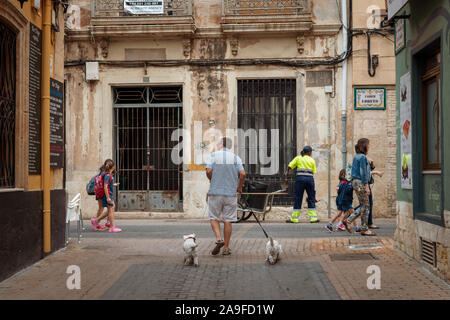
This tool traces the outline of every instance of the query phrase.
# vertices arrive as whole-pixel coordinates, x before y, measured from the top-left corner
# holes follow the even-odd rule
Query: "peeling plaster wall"
[[[84,191],[86,184],[106,158],[113,158],[113,107],[111,86],[127,85],[178,84],[183,86],[183,128],[190,129],[193,136],[194,121],[201,121],[203,133],[211,127],[222,130],[237,127],[237,79],[293,78],[297,79],[297,148],[299,154],[304,145],[312,145],[317,165],[316,186],[319,216],[323,219],[327,219],[327,137],[328,132],[327,111],[327,96],[322,87],[306,87],[306,71],[324,70],[324,67],[299,68],[261,65],[251,66],[225,66],[205,67],[199,66],[147,67],[147,74],[143,66],[108,66],[100,64],[100,80],[91,82],[84,81],[84,67],[66,67],[65,74],[67,85],[67,188],[71,196],[81,191],[82,195],[83,214],[87,217],[95,216],[97,205],[93,197],[88,197]],[[193,0],[193,13],[198,34],[190,40],[190,59],[314,58],[331,57],[341,53],[341,33],[315,36],[304,34],[303,53],[298,51],[296,34],[262,35],[240,35],[233,38],[220,32],[222,9],[220,0]],[[72,40],[66,42],[66,61],[89,60],[125,60],[125,49],[165,50],[166,59],[185,60],[183,44],[184,38],[173,39],[109,38],[105,52],[102,48],[100,41]],[[380,124],[391,119],[392,113],[383,112],[368,114],[361,119],[352,109],[352,85],[356,80],[349,76],[347,99],[348,112],[347,135],[348,162],[352,159],[353,146],[359,136],[370,135],[383,146],[390,129]],[[207,216],[205,199],[209,186],[202,163],[196,164],[192,162],[183,164],[183,211],[185,217],[203,218]],[[342,127],[340,110],[342,69],[339,65],[331,69],[333,73],[334,92],[331,101],[331,181],[332,189],[331,208],[335,211],[335,186],[338,181],[337,177],[342,165]],[[312,2],[313,22],[319,25],[331,25],[340,23],[335,0],[320,1],[316,0]],[[380,183],[377,184],[374,216],[391,215],[396,211],[386,212],[386,207],[395,206],[395,199],[391,200]],[[90,3],[79,1],[81,16],[81,29],[87,29],[90,19]],[[277,208],[267,218],[284,216],[290,213],[290,208]],[[238,38],[237,54],[233,55],[231,41]],[[192,156],[199,153],[195,145],[190,145]],[[143,76],[149,77],[149,82],[144,83]],[[351,60],[348,74],[352,74]],[[391,177],[387,175],[383,181],[388,181]]]
[[[220,27],[221,22],[222,10],[222,0],[192,0],[194,9],[193,12],[196,24],[196,27],[201,28],[216,28]]]
[[[340,23],[339,18],[339,12],[340,6],[338,8],[337,3],[340,5],[340,1],[332,0],[311,0],[311,10],[314,23],[321,24],[333,24]]]

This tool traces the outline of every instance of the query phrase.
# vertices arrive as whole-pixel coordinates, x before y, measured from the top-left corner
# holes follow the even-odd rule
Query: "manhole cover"
[[[350,253],[348,254],[330,254],[329,256],[332,262],[333,261],[345,261],[364,260],[374,260],[378,259],[375,257],[370,253]]]

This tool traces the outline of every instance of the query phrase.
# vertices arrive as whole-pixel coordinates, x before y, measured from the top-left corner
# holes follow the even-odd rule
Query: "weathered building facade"
[[[1,0],[0,5],[0,258],[0,281],[12,275],[65,245],[65,208],[66,196],[64,188],[64,139],[63,135],[64,55],[64,26],[63,5],[59,2],[43,1],[33,4],[29,1]]]
[[[395,78],[393,42],[380,34],[372,34],[372,54],[378,54],[377,74],[367,75],[367,34],[369,21],[375,19],[369,1],[348,1],[353,17],[353,27],[361,29],[353,39],[353,55],[344,55],[341,1],[329,0],[264,1],[254,0],[243,1],[211,0],[165,1],[163,14],[133,15],[124,10],[123,1],[72,1],[66,16],[66,40],[65,79],[67,83],[67,184],[70,194],[81,192],[106,158],[114,158],[118,171],[116,179],[121,184],[115,194],[119,216],[147,217],[151,216],[204,217],[208,182],[204,171],[206,157],[215,148],[212,140],[221,134],[232,135],[236,142],[235,152],[243,152],[249,179],[279,182],[288,162],[306,145],[312,145],[318,168],[316,183],[320,217],[327,217],[328,149],[330,153],[331,184],[336,186],[338,173],[343,166],[343,152],[350,162],[355,142],[359,137],[369,137],[373,142],[371,151],[378,169],[386,173],[375,185],[375,216],[391,216],[395,211],[395,99]],[[242,129],[251,137],[250,129],[268,129],[269,142],[263,154],[256,153],[256,163],[251,163],[254,145],[239,140],[235,133],[226,129]],[[378,95],[380,108],[355,108],[354,91],[379,88],[384,95]],[[191,136],[183,138],[183,163],[174,163],[172,156],[179,153],[178,140],[172,142],[176,129],[185,129]],[[83,193],[83,212],[86,217],[94,216],[96,209],[95,200]],[[279,157],[279,166],[267,174],[260,170],[271,166],[263,157],[268,154]],[[293,197],[277,198],[278,212],[288,211]],[[344,58],[348,58],[346,63],[346,84],[342,83]],[[271,133],[270,129],[278,129],[278,140]],[[344,115],[346,133],[344,142],[342,114]],[[385,1],[376,1],[381,9],[385,9]],[[332,186],[332,209],[336,189]]]
[[[450,96],[446,90],[450,81],[450,56],[449,51],[450,5],[448,1],[434,1],[426,2],[409,0],[402,2],[393,8],[391,21],[395,21],[397,33],[404,34],[403,48],[397,52],[396,61],[398,94],[397,95],[397,120],[399,124],[397,131],[397,204],[398,220],[395,238],[395,246],[423,264],[448,282],[450,281],[450,166],[450,134],[448,124],[450,120]]]

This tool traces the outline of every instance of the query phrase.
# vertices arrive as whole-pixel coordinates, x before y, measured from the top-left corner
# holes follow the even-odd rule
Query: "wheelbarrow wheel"
[[[244,221],[249,219],[252,215],[251,211],[250,213],[249,213],[246,215],[243,214],[242,220],[244,220]]]
[[[237,218],[237,222],[248,220],[251,216],[252,215],[251,211],[250,213],[246,213],[242,211],[238,211]]]
[[[245,211],[239,210],[237,212],[237,222],[244,221],[248,219],[249,219],[252,214],[251,212],[246,213]],[[244,206],[240,203],[238,203],[238,208],[243,209],[244,209]]]

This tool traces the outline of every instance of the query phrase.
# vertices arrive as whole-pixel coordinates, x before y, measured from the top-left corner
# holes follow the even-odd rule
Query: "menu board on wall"
[[[63,108],[64,104],[63,100],[64,84],[54,79],[50,78],[50,168],[62,168],[64,165],[64,119]]]
[[[31,23],[30,24],[30,41],[29,64],[29,174],[40,174],[41,170],[41,71],[42,43],[41,30]]]
[[[404,189],[412,189],[412,136],[411,113],[411,75],[409,72],[400,78],[400,123],[401,145],[401,187]]]

